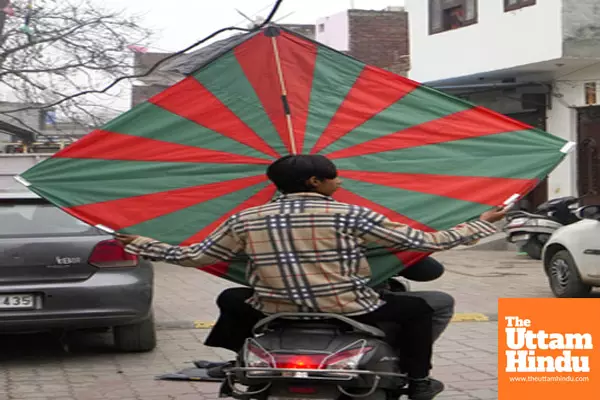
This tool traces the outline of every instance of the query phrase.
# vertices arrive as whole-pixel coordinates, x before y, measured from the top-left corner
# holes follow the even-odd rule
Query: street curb
[[[161,330],[187,330],[191,329],[202,330],[209,330],[215,325],[214,321],[209,321],[196,320],[192,321],[174,321],[156,322],[156,329]],[[451,321],[452,323],[469,322],[492,322],[497,321],[497,314],[469,313],[456,313]]]
[[[455,323],[458,322],[493,322],[498,320],[497,314],[470,313],[456,313],[453,318],[451,322]]]

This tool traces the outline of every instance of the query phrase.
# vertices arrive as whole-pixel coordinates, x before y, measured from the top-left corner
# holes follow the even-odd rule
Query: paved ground
[[[111,351],[109,337],[103,334],[77,336],[70,341],[71,351],[66,353],[57,340],[48,335],[0,336],[0,400],[24,399],[31,400],[62,400],[129,399],[171,400],[216,399],[216,384],[154,381],[155,375],[184,368],[194,359],[228,358],[227,352],[216,352],[201,345],[207,329],[185,329],[194,325],[200,328],[215,317],[214,297],[225,287],[222,280],[194,271],[172,266],[160,265],[157,269],[156,315],[160,326],[158,349],[150,354],[122,355]],[[509,252],[481,252],[460,250],[446,253],[437,257],[446,264],[448,272],[436,283],[414,285],[413,290],[437,288],[451,293],[457,298],[457,312],[495,314],[497,297],[549,297],[550,293],[538,262],[520,258]],[[496,399],[496,352],[497,323],[492,320],[488,322],[454,322],[437,346],[434,375],[447,383],[448,389],[439,399],[466,400],[483,400]]]

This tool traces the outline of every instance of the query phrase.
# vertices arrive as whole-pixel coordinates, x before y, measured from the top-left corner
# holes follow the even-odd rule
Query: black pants
[[[397,275],[413,281],[420,282],[429,282],[439,278],[443,275],[445,268],[441,263],[431,257],[427,257],[404,270]]]
[[[389,331],[386,339],[401,357],[402,369],[413,378],[423,378],[428,376],[431,366],[432,348],[433,342],[432,329],[433,310],[423,298],[407,296],[388,296],[384,297],[386,304],[375,311],[364,315],[353,317],[356,321],[375,326],[379,323],[393,323],[401,328]],[[237,352],[241,350],[246,338],[251,336],[252,327],[266,316],[244,302],[254,293],[251,288],[240,287],[227,289],[219,295],[217,301],[220,311],[220,316],[205,342],[206,346],[224,348]]]

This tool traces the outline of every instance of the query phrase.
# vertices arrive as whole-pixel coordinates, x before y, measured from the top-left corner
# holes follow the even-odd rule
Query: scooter
[[[359,398],[369,400],[385,400],[407,394],[408,379],[400,370],[398,364],[399,358],[392,348],[384,341],[385,333],[378,328],[360,323],[346,317],[334,314],[296,313],[282,313],[269,316],[259,322],[254,328],[253,336],[247,340],[234,365],[225,370],[227,377],[221,386],[220,397],[232,397],[239,400],[260,399],[322,399]],[[320,319],[302,319],[307,317]]]
[[[507,236],[507,241],[515,244],[531,258],[537,260],[541,259],[542,251],[544,245],[555,231],[562,227],[576,222],[580,220],[576,213],[580,199],[582,199],[569,196],[555,199],[543,203],[537,207],[535,213],[531,213],[523,211],[513,211],[508,213],[506,217],[507,223],[503,230]]]

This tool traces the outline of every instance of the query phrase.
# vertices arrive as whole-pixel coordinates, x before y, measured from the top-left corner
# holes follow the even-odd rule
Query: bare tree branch
[[[83,91],[94,91],[105,86],[116,78],[128,75],[132,70],[132,53],[127,46],[147,42],[151,36],[151,32],[140,24],[138,18],[128,16],[120,10],[106,10],[86,0],[42,0],[34,3],[30,26],[33,32],[31,39],[19,30],[27,12],[26,1],[12,1],[15,16],[8,16],[1,10],[8,4],[8,0],[0,0],[0,93],[9,93],[13,98],[28,104],[39,104],[41,109],[44,104],[55,103],[62,99],[66,100],[53,109],[64,118],[77,125],[96,125],[106,122],[103,118],[109,114],[104,106],[113,100],[114,93],[98,96],[90,95],[82,96],[76,101],[69,98]],[[17,110],[3,110],[0,114],[22,119]]]

